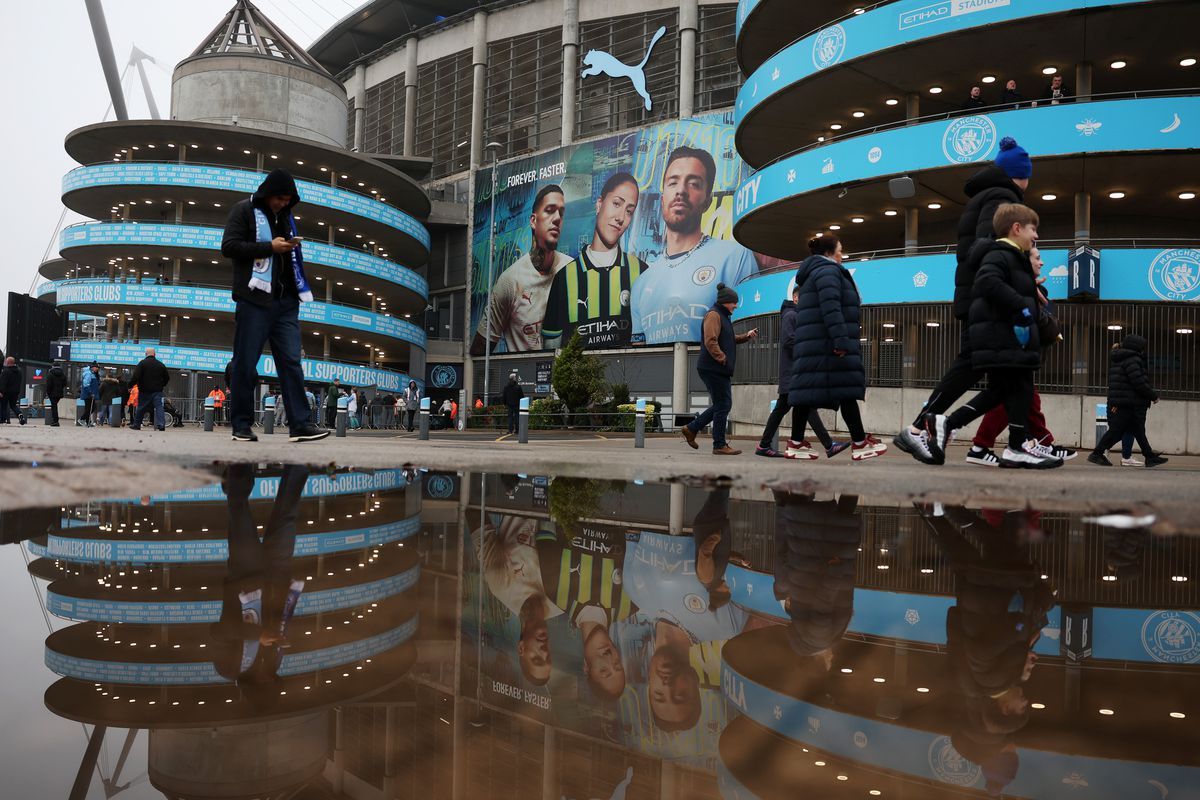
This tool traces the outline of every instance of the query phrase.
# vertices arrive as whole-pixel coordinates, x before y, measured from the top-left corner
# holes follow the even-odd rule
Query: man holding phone
[[[304,270],[301,243],[291,211],[300,201],[294,179],[286,170],[277,169],[270,173],[252,196],[235,204],[230,211],[222,242],[222,254],[233,263],[232,293],[236,306],[234,343],[231,370],[231,421],[234,441],[258,441],[252,430],[254,397],[258,361],[268,340],[277,366],[292,443],[326,438],[330,432],[313,424],[305,393],[301,356],[301,333],[298,318],[299,304],[314,300]]]

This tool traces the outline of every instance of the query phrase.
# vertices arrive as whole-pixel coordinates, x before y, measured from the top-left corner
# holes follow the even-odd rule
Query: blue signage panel
[[[1099,251],[1097,256],[1106,266],[1099,274],[1099,300],[1200,302],[1200,248],[1175,248],[1171,249],[1115,249]],[[879,259],[863,262],[847,262],[846,266],[853,276],[865,305],[950,302],[953,296],[955,256],[950,254]],[[781,302],[790,297],[796,272],[789,269],[754,276],[738,285],[741,303],[734,313],[734,321],[778,312]],[[1074,265],[1070,250],[1042,250],[1047,289],[1051,300],[1063,300],[1071,296],[1069,282]]]
[[[384,392],[399,392],[411,380],[406,373],[355,365],[304,359],[302,363],[305,380],[330,384],[335,378],[344,384],[361,387],[374,386]],[[72,358],[75,363],[96,363],[112,365],[135,365],[144,358],[145,345],[127,342],[122,343],[86,340],[77,340],[72,343]],[[156,346],[157,357],[169,368],[205,371],[221,373],[232,358],[232,352],[227,350],[164,346]],[[278,372],[272,356],[262,356],[258,362],[257,373],[264,378],[278,378]]]
[[[91,222],[73,225],[64,229],[60,235],[60,251],[65,251],[72,248],[117,245],[139,245],[152,247],[183,248],[220,252],[223,230],[217,227],[151,223],[117,222]],[[425,299],[428,295],[428,285],[426,280],[416,272],[392,261],[359,250],[308,240],[302,246],[305,263],[327,266],[385,280],[412,290]]]
[[[265,176],[257,172],[207,166],[171,163],[110,163],[76,168],[63,177],[62,194],[98,186],[132,186],[144,185],[188,187],[223,190],[251,195],[255,192]],[[408,235],[429,250],[430,234],[418,220],[387,204],[366,196],[333,187],[297,179],[296,184],[302,202],[344,212],[385,224]]]
[[[39,290],[39,294],[57,291],[57,306],[86,305],[111,305],[164,308],[229,314],[235,313],[235,303],[227,289],[178,285],[161,285],[149,283],[123,283],[90,278],[55,282],[52,289]],[[405,320],[375,313],[368,310],[316,302],[300,303],[299,318],[301,322],[319,323],[376,334],[424,347],[427,335],[421,328]]]
[[[1026,18],[1107,6],[1133,5],[1153,0],[900,0],[859,15],[851,16],[823,28],[776,53],[748,78],[739,93],[737,104],[738,125],[747,113],[778,92],[825,69],[886,49],[944,35],[948,33]],[[760,0],[741,0],[737,17],[737,33],[739,37],[745,20]]]
[[[765,168],[743,182],[735,194],[734,226],[757,210],[792,197],[856,181],[872,181],[891,175],[995,160],[1001,138],[1014,137],[1034,158],[1082,154],[1149,151],[1178,151],[1200,149],[1200,124],[1182,124],[1183,120],[1200,120],[1200,98],[1182,96],[1101,101],[1023,109],[958,117],[846,138],[793,155]]]

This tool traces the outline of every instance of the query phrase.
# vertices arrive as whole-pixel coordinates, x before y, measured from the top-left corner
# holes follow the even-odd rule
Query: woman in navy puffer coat
[[[865,399],[866,382],[860,344],[860,296],[852,276],[842,264],[842,244],[836,236],[826,234],[809,241],[811,256],[802,263],[796,275],[796,284],[799,288],[793,349],[793,371],[789,388],[788,402],[803,419],[814,408],[839,409],[853,439],[852,458],[857,461],[882,455],[887,447],[865,432],[857,402]]]

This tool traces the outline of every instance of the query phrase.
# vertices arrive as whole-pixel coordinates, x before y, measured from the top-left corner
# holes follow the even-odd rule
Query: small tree
[[[570,412],[577,413],[584,411],[591,402],[604,399],[608,388],[603,376],[604,368],[602,360],[596,356],[587,354],[584,350],[582,340],[576,332],[557,356],[554,363],[552,381],[553,388]]]

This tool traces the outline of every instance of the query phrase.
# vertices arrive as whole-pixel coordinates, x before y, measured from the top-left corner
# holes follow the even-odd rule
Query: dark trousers
[[[812,409],[806,416],[800,413],[801,409],[791,407],[788,402],[788,396],[787,392],[780,392],[777,398],[775,407],[768,418],[761,441],[759,446],[765,449],[770,447],[775,434],[788,411],[792,411],[792,428],[791,439],[798,442],[804,439],[806,427],[811,427],[814,433],[827,450],[832,446],[832,440],[824,426],[817,411]]]
[[[933,416],[944,413],[964,394],[983,377],[983,372],[974,368],[967,339],[965,324],[960,330],[960,351],[934,389],[922,410],[912,425],[918,428],[923,427],[923,417],[927,414]]]
[[[978,428],[972,443],[976,446],[989,449],[993,447],[1000,434],[1008,424],[1008,415],[1005,406],[998,406],[987,413]],[[1051,444],[1054,440],[1052,433],[1047,429],[1045,417],[1041,409],[1040,394],[1034,389],[1028,420],[1029,426],[1029,435],[1043,444]]]
[[[415,416],[417,412],[415,409],[406,409],[406,427],[409,432],[413,431],[415,426],[414,424]],[[511,417],[511,410],[510,415]]]
[[[51,397],[50,400],[51,401],[49,413],[52,425],[58,425],[60,422],[58,404],[62,398]]]
[[[334,428],[336,421],[336,415],[337,411],[336,406],[331,407],[326,405],[325,410],[325,426],[328,428]]]
[[[727,418],[732,407],[732,377],[705,370],[697,370],[708,391],[711,405],[686,426],[694,433],[698,433],[711,423],[714,451],[728,446],[726,439]]]
[[[86,425],[90,425],[93,411],[96,402],[95,398],[89,397],[84,399],[84,413],[81,422]]]
[[[17,397],[4,397],[0,399],[0,424],[7,424],[12,417],[22,418]]]
[[[856,443],[862,443],[866,437],[865,429],[861,417],[860,409],[856,400],[843,400],[838,409],[846,424],[852,440]],[[816,410],[808,407],[800,406],[794,408],[793,413],[799,415],[803,418],[810,418],[816,415]],[[826,447],[831,446],[832,440]],[[826,432],[824,437],[829,438]],[[826,439],[822,439],[823,445]],[[821,431],[825,430],[822,425]]]
[[[519,407],[508,407],[508,428],[507,432],[510,434],[515,434],[518,432],[519,422]]]
[[[295,432],[309,424],[311,417],[306,398],[301,360],[301,333],[298,318],[299,301],[295,298],[282,299],[273,297],[268,308],[242,300],[236,300],[234,347],[231,381],[232,401],[231,419],[233,430],[247,430],[251,428],[254,416],[254,388],[257,381],[257,365],[265,344],[269,342],[279,378],[290,431]]]
[[[1148,441],[1145,430],[1146,418],[1146,409],[1141,407],[1134,407],[1124,406],[1118,407],[1108,406],[1108,429],[1097,445],[1094,452],[1098,454],[1103,454],[1109,450],[1127,434],[1132,434],[1136,441],[1144,457],[1149,458],[1155,454]],[[1133,452],[1130,448],[1130,457]]]
[[[139,393],[139,401],[133,416],[130,427],[135,430],[140,428],[145,414],[148,410],[153,409],[155,427],[160,429],[165,427],[165,419],[163,403],[163,392]]]
[[[948,417],[948,424],[951,429],[959,429],[989,412],[994,407],[1003,405],[1007,411],[1009,423],[1009,447],[1015,450],[1020,448],[1029,437],[1029,425],[1028,420],[1033,401],[1034,385],[1032,371],[1023,369],[994,369],[986,371],[987,387]]]

